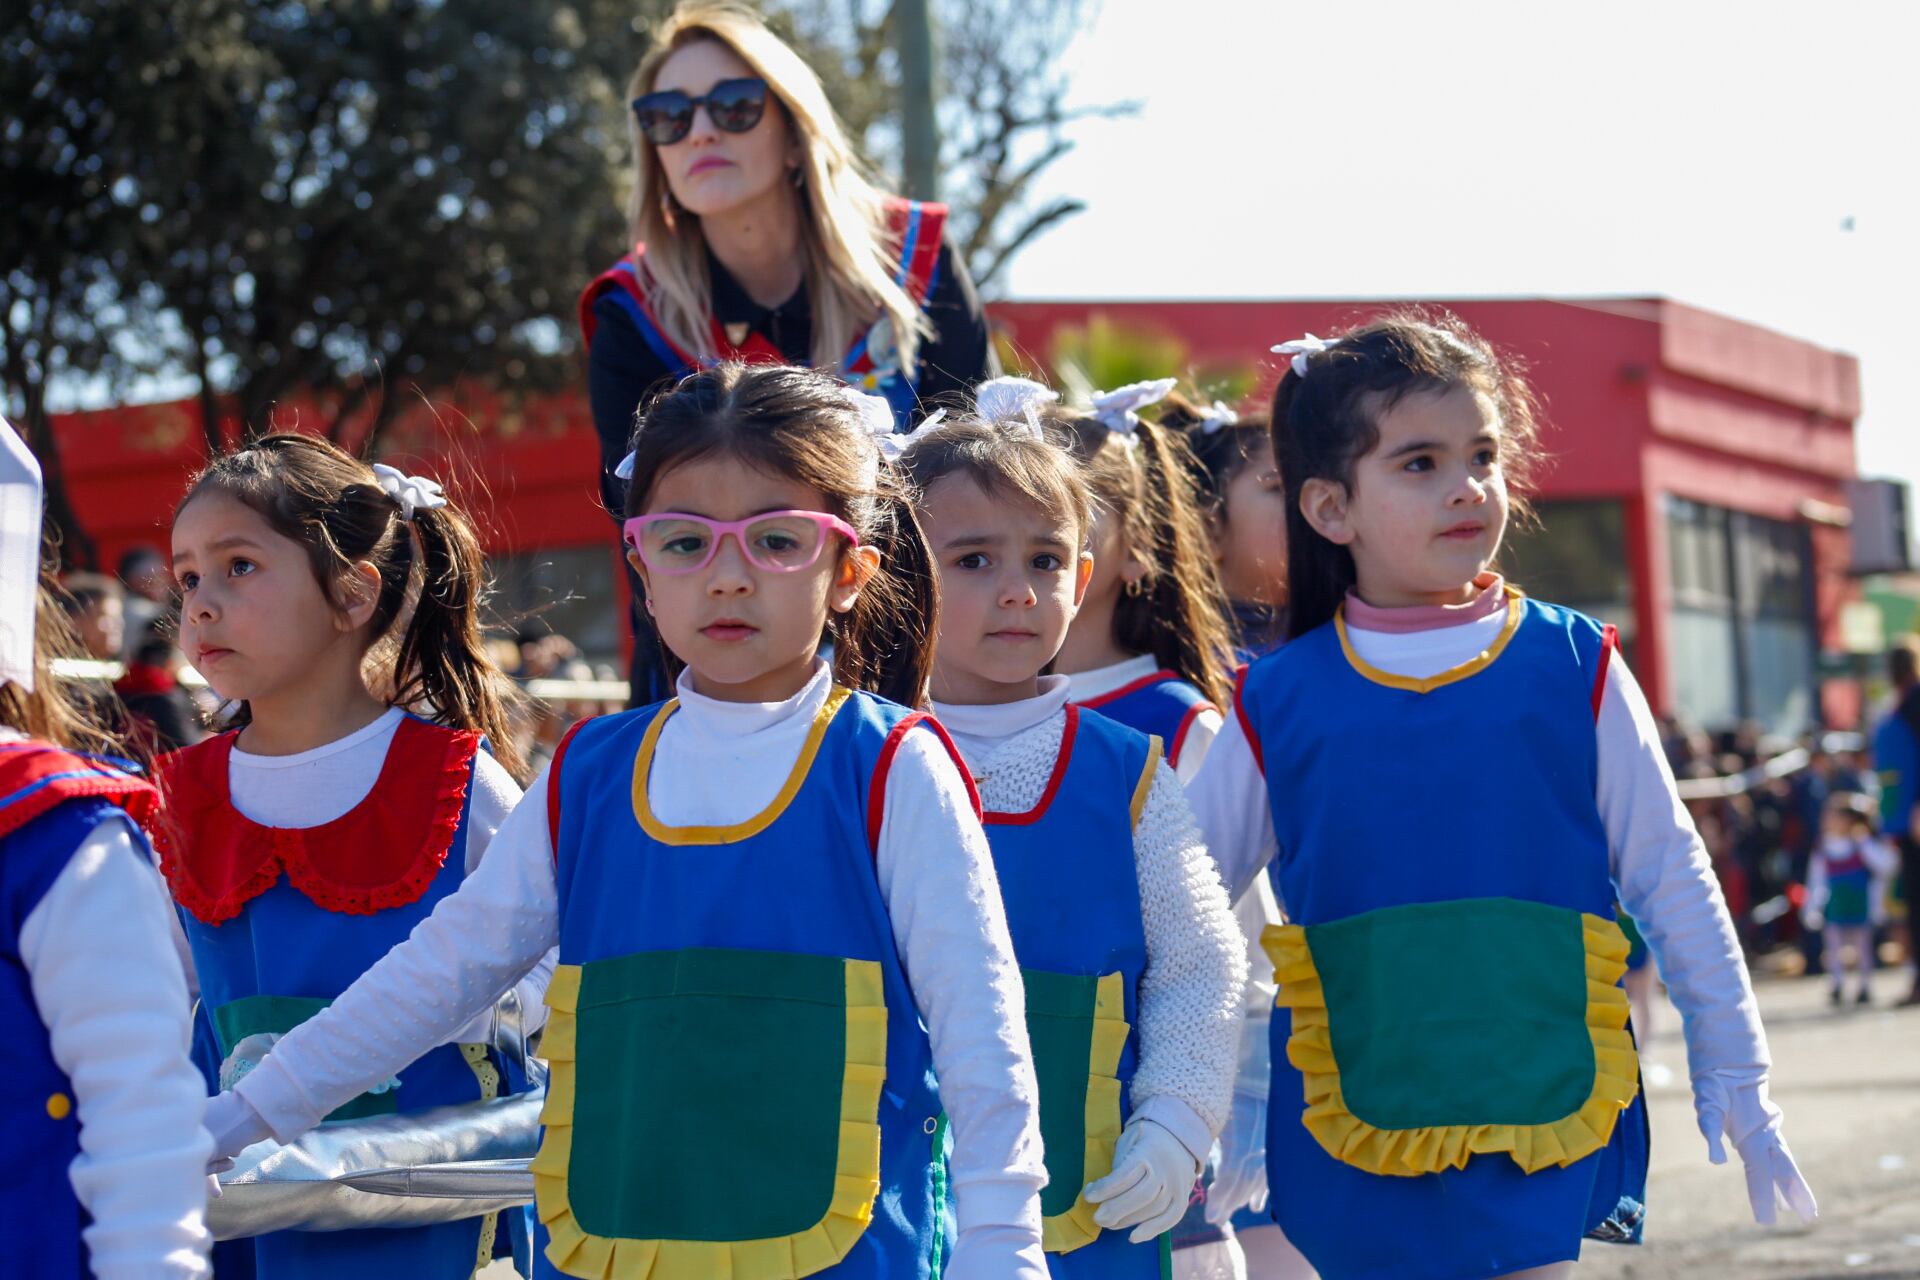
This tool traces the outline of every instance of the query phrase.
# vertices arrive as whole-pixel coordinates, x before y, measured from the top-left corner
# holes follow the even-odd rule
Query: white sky
[[[1091,209],[1038,241],[1013,263],[1003,289],[1010,297],[1459,296],[1526,294],[1664,294],[1860,356],[1865,410],[1857,433],[1862,473],[1920,479],[1920,146],[1920,6],[1897,0],[1788,4],[1776,0],[1565,3],[1258,0],[1107,0],[1095,23],[1066,56],[1078,102],[1143,101],[1138,117],[1076,125],[1077,149],[1048,173],[1048,190],[1083,194]],[[1282,336],[1249,335],[1250,352]]]

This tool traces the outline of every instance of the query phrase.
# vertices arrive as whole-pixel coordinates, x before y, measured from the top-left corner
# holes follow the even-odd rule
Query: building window
[[[1500,567],[1509,580],[1533,597],[1570,607],[1615,626],[1630,666],[1636,650],[1636,631],[1622,507],[1614,501],[1561,501],[1536,503],[1539,527],[1510,530],[1501,552]]]
[[[548,630],[568,637],[590,663],[618,662],[622,638],[622,621],[616,577],[617,555],[607,547],[549,548],[534,552],[491,556],[489,562],[493,574],[495,593],[491,612],[504,631]]]
[[[1672,597],[1672,641],[1673,685],[1677,706],[1691,721],[1710,729],[1726,729],[1750,719],[1774,734],[1795,735],[1814,724],[1814,644],[1809,541],[1804,527],[1670,497],[1666,503]]]

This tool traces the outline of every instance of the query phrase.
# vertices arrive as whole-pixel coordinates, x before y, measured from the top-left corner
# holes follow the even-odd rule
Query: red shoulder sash
[[[44,742],[29,740],[0,745],[0,838],[10,834],[65,801],[80,798],[102,798],[116,803],[144,828],[150,828],[161,804],[159,792],[149,783],[102,760],[74,753]]]
[[[237,915],[245,904],[274,885],[283,871],[296,889],[326,911],[363,915],[410,904],[425,892],[443,865],[462,816],[479,734],[436,726],[410,716],[397,727],[375,786],[359,804],[334,821],[304,829],[267,827],[242,816],[230,801],[228,762],[238,732],[230,732],[162,757],[157,769],[171,820],[155,837],[162,870],[177,902],[201,922],[216,926]]]

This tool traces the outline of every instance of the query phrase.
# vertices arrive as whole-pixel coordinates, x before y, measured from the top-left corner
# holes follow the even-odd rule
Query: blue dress
[[[1085,1186],[1111,1172],[1114,1145],[1131,1111],[1130,1086],[1138,1060],[1138,989],[1147,961],[1133,840],[1133,831],[1160,758],[1159,741],[1069,704],[1056,767],[1038,804],[1024,813],[986,813],[983,817],[1026,990],[1028,1025],[1041,1092],[1041,1124],[1050,1179],[1042,1194],[1043,1233],[1050,1273],[1059,1280],[1153,1280],[1162,1275],[1170,1238],[1132,1245],[1126,1231],[1104,1231],[1093,1220],[1094,1207],[1080,1194]]]
[[[479,737],[408,717],[398,725],[377,782],[363,802],[335,821],[305,830],[271,828],[250,822],[234,809],[226,783],[234,734],[221,735],[163,758],[159,768],[176,834],[161,833],[162,861],[193,955],[201,991],[195,1046],[210,1091],[220,1088],[219,1068],[249,1036],[284,1033],[324,1008],[411,932],[463,879],[468,800]],[[462,1280],[510,1246],[507,1214],[413,1228],[274,1233],[251,1240],[254,1271],[262,1280],[336,1280],[343,1275],[404,1276],[411,1280]],[[500,1057],[490,1046],[444,1044],[428,1050],[384,1086],[348,1102],[326,1117],[331,1122],[482,1100],[513,1091]]]
[[[1583,1237],[1637,1242],[1643,1214],[1647,1132],[1621,977],[1628,947],[1615,921],[1607,842],[1593,794],[1598,757],[1593,718],[1612,636],[1591,618],[1512,595],[1500,638],[1479,658],[1426,681],[1371,669],[1353,652],[1340,617],[1252,665],[1243,676],[1238,707],[1267,780],[1279,853],[1270,869],[1291,924],[1267,931],[1282,993],[1274,1017],[1268,1156],[1273,1216],[1326,1280],[1470,1280],[1576,1258]]]
[[[1189,730],[1202,712],[1216,709],[1205,693],[1173,671],[1163,669],[1109,692],[1076,702],[1081,707],[1090,709],[1129,728],[1161,740],[1169,764],[1179,768]]]
[[[541,1151],[534,1164],[540,1233],[536,1277],[642,1275],[654,1280],[786,1280],[810,1274],[864,1280],[925,1280],[939,1275],[954,1238],[945,1128],[928,1040],[898,956],[874,866],[887,771],[901,740],[926,718],[864,693],[833,689],[782,789],[762,813],[729,827],[671,827],[655,817],[646,793],[656,743],[677,702],[582,722],[563,743],[549,774],[550,823],[556,860],[560,943],[543,1051],[552,1064]]]
[[[20,951],[20,930],[69,863],[77,847],[102,823],[150,816],[156,798],[150,785],[107,763],[34,741],[0,744],[0,1070],[7,1082],[7,1103],[0,1110],[0,1218],[14,1228],[6,1233],[8,1272],[37,1280],[80,1280],[93,1274],[81,1233],[89,1222],[67,1173],[80,1151],[80,1126],[70,1082],[54,1058],[46,1023],[35,1000]],[[145,838],[135,826],[135,841],[144,849]]]

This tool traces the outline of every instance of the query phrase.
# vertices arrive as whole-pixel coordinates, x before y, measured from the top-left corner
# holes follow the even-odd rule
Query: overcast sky
[[[1791,5],[1771,1],[1578,4],[1501,2],[1317,4],[1288,0],[1110,0],[1066,58],[1078,101],[1142,100],[1138,117],[1076,125],[1077,150],[1048,173],[1049,189],[1083,194],[1092,208],[1031,247],[1012,265],[1006,291],[1015,297],[1444,296],[1519,294],[1664,294],[1860,356],[1865,406],[1858,436],[1862,472],[1920,478],[1920,74],[1920,7],[1901,0]]]

